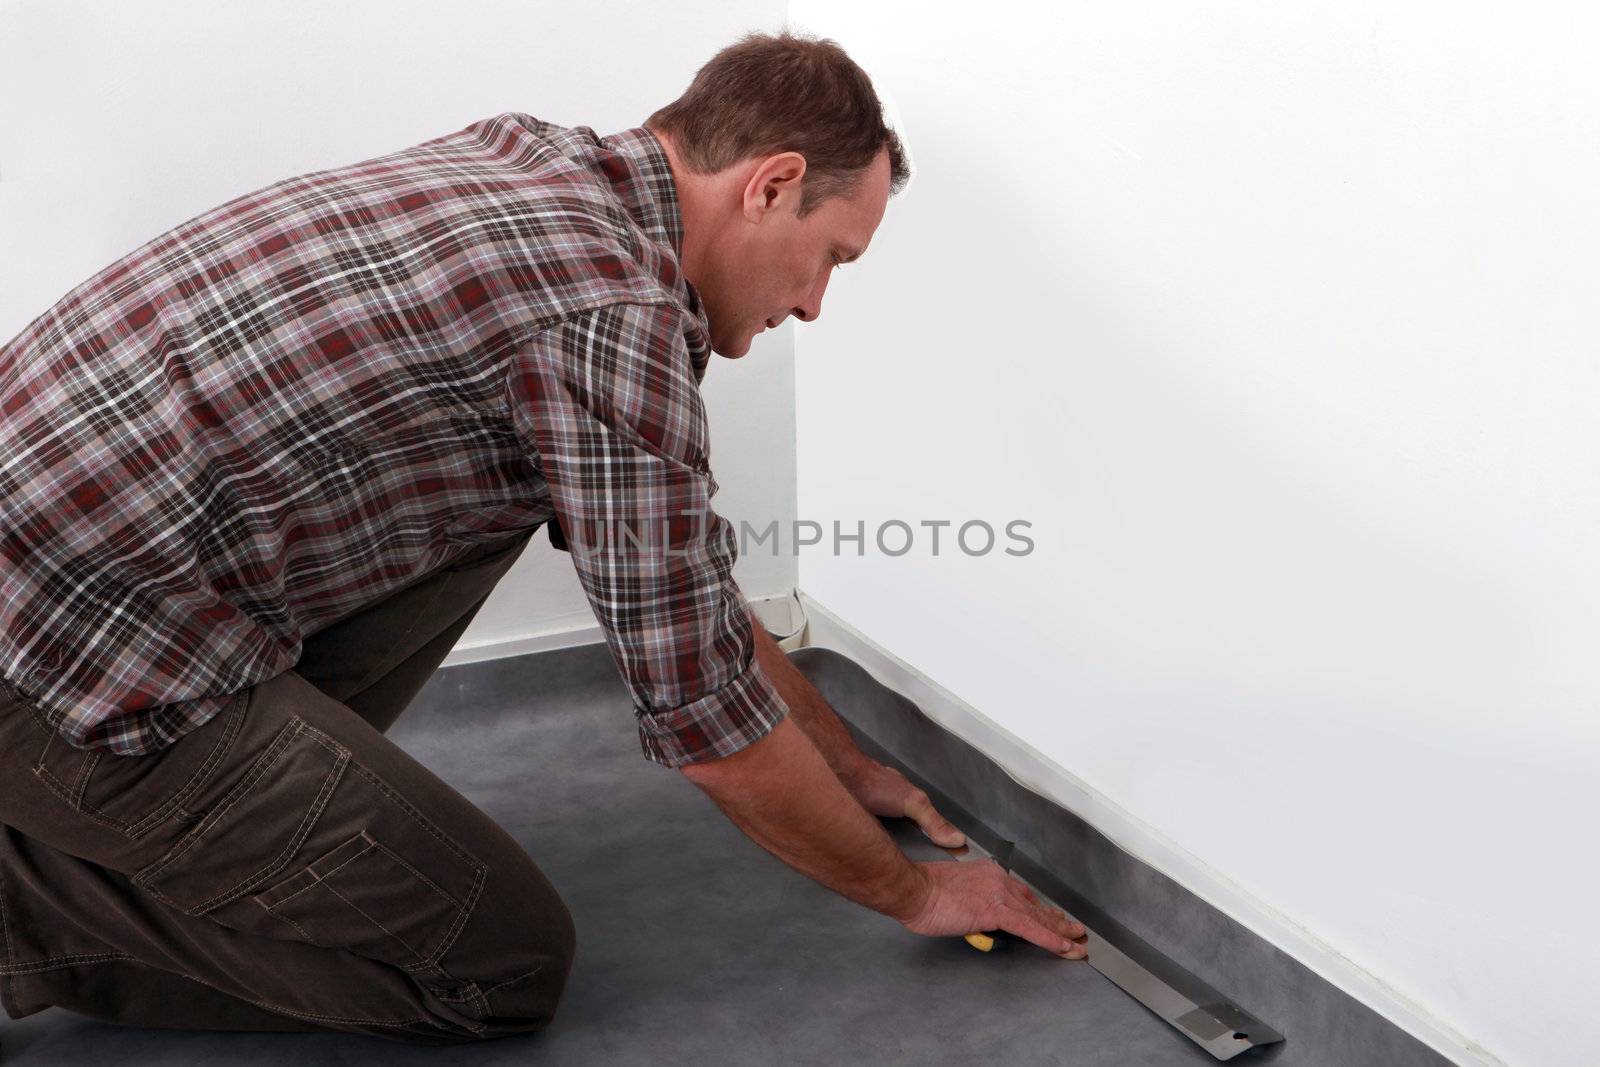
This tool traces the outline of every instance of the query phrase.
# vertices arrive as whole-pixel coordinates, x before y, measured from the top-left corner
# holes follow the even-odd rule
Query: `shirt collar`
[[[641,126],[600,138],[600,143],[611,151],[625,155],[635,164],[643,182],[642,191],[636,182],[626,181],[631,176],[609,175],[616,185],[616,177],[623,177],[627,188],[617,190],[629,199],[629,207],[640,224],[653,239],[670,247],[675,257],[681,258],[683,235],[681,207],[668,156],[657,137],[646,127]]]
[[[709,319],[698,293],[682,273],[683,223],[681,205],[669,158],[659,139],[644,125],[599,138],[601,144],[609,150],[626,157],[636,166],[641,182],[608,171],[607,176],[642,229],[656,242],[670,248],[677,263],[679,279],[686,294],[688,306],[709,339]],[[697,380],[703,378],[709,355],[709,347],[690,346]]]

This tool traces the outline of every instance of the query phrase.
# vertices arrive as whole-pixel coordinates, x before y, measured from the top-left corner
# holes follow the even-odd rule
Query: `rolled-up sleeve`
[[[682,332],[683,312],[673,304],[625,303],[584,311],[549,326],[516,350],[508,379],[509,400],[517,434],[544,476],[574,567],[632,696],[644,755],[670,768],[733,754],[766,735],[788,710],[755,659],[753,635],[742,595],[731,574],[738,553],[730,524],[710,508],[717,486],[710,470],[707,420]]]

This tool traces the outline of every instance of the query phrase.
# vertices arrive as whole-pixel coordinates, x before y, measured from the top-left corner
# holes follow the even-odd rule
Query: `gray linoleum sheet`
[[[929,939],[906,932],[894,920],[863,909],[793,871],[742,835],[688,779],[642,758],[627,695],[603,644],[441,670],[389,735],[501,823],[527,850],[558,888],[576,918],[577,957],[556,1021],[544,1032],[458,1047],[408,1046],[360,1036],[143,1030],[106,1025],[53,1009],[20,1021],[0,1020],[0,1062],[22,1064],[456,1064],[812,1063],[1170,1065],[1216,1062],[1082,962],[1063,960],[1021,942],[984,955],[957,938]]]

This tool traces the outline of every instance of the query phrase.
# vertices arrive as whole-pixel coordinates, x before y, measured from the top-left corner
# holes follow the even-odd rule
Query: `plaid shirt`
[[[299,660],[303,639],[482,543],[555,520],[551,540],[566,548],[635,702],[644,754],[669,767],[730,754],[762,737],[788,711],[755,661],[752,630],[731,571],[736,553],[729,524],[711,509],[708,427],[699,389],[709,357],[708,318],[680,268],[683,219],[666,154],[643,126],[606,137],[509,112],[383,157],[287,179],[224,204],[148,242],[76,287],[0,350],[0,674],[74,746],[134,755],[161,748]]]

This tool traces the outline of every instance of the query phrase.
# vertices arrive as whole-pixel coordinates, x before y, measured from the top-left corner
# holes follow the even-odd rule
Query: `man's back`
[[[574,312],[624,302],[678,306],[695,382],[708,356],[704,314],[674,259],[682,235],[665,156],[643,128],[599,139],[586,126],[567,129],[514,112],[376,159],[288,179],[220,206],[147,243],[75,288],[0,351],[0,675],[44,709],[71,743],[134,753],[159,747],[216,712],[227,695],[293,666],[303,638],[476,544],[548,521],[553,512],[538,460],[513,429],[507,366],[520,343]]]

